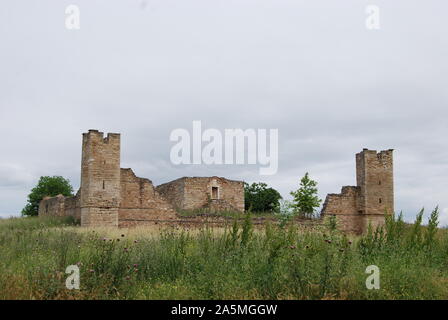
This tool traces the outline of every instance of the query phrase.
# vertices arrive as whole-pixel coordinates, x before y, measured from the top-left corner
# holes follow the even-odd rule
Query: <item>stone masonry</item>
[[[244,212],[244,184],[240,181],[229,180],[221,177],[184,177],[168,183],[163,184],[157,187],[157,191],[165,197],[176,209],[185,210],[189,210],[206,209],[210,212],[223,211],[235,211]]]
[[[54,197],[45,197],[39,204],[39,216],[71,216],[80,220],[82,226],[100,226],[125,227],[162,222],[180,222],[184,219],[177,214],[181,211],[197,211],[203,209],[207,213],[214,213],[222,211],[235,211],[244,212],[244,185],[242,181],[231,180],[220,177],[184,177],[155,187],[149,179],[137,177],[131,169],[120,168],[120,134],[110,132],[105,138],[103,133],[96,130],[90,130],[82,136],[81,187],[75,197],[65,197],[61,195]],[[384,224],[386,213],[394,213],[393,168],[393,149],[377,152],[373,150],[364,149],[356,155],[356,172],[357,186],[343,186],[340,194],[327,194],[320,217],[335,215],[340,230],[352,233],[363,233],[370,223],[373,227]]]
[[[120,168],[120,134],[110,132],[105,138],[103,133],[96,130],[91,130],[83,134],[81,172],[81,186],[76,196],[72,197],[65,197],[61,195],[54,197],[47,197],[42,200],[39,207],[39,216],[72,216],[80,220],[82,226],[117,226],[124,227],[164,221],[172,221],[178,218],[175,208],[180,209],[184,206],[178,206],[172,195],[168,191],[163,195],[159,192],[168,189],[164,188],[157,189],[150,180],[137,177],[131,169]],[[202,208],[210,196],[209,208],[217,211],[232,208],[244,211],[244,195],[243,182],[229,180],[216,177],[202,177],[200,178],[182,178],[184,188],[181,193],[183,203],[188,208]],[[176,185],[176,180],[165,185]]]
[[[370,222],[373,228],[384,223],[386,214],[394,213],[393,169],[393,150],[391,149],[377,153],[375,150],[362,149],[364,150],[356,155],[356,170],[357,186],[343,186],[340,194],[328,194],[324,203],[321,215],[326,216],[335,215],[340,229],[344,231],[359,234],[365,232]]]

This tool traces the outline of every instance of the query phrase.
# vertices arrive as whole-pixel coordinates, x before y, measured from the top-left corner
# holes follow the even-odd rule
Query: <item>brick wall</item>
[[[384,217],[385,213],[393,213],[394,207],[393,180],[393,166],[392,149],[384,151],[378,153],[374,150],[362,149],[364,150],[356,155],[356,171],[357,187],[343,187],[341,194],[331,194],[327,195],[322,211],[322,216],[331,215],[336,215],[339,224],[341,229],[348,232],[362,233],[366,231],[369,223],[374,227],[384,224]]]
[[[89,132],[83,134],[80,199],[81,213],[81,226],[118,226],[118,209],[120,202],[120,134],[109,133],[105,139],[104,134],[95,130],[89,130]]]
[[[171,220],[176,219],[176,212],[170,203],[163,198],[156,190],[150,180],[142,178],[136,177],[131,169],[121,169],[121,202],[118,214],[118,223],[120,227],[125,227],[135,225],[140,225],[153,222],[159,220]]]
[[[162,185],[158,186],[157,189],[163,197],[169,201],[175,208],[185,210],[192,210],[204,208],[209,208],[215,211],[226,210],[231,210],[244,211],[244,187],[243,182],[239,181],[230,180],[220,177],[184,177]]]
[[[81,212],[79,198],[79,194],[74,197],[64,197],[63,195],[59,195],[55,197],[46,197],[40,202],[38,216],[72,216],[77,220],[81,219]]]

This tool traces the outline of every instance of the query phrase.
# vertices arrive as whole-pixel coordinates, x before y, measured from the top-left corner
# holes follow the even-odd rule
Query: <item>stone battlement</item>
[[[204,208],[204,199],[213,198],[216,192],[219,196],[219,200],[212,202],[214,209],[218,211],[224,208],[233,208],[244,211],[244,193],[243,182],[214,177],[184,177],[166,184],[174,187],[162,187],[158,190],[149,179],[137,177],[130,168],[124,169],[120,167],[120,133],[109,133],[105,137],[103,132],[91,129],[87,133],[83,133],[82,146],[81,177],[81,187],[75,197],[65,197],[61,195],[50,198],[46,197],[41,202],[39,208],[39,216],[62,216],[71,215],[81,220],[81,226],[117,226],[124,227],[152,223],[156,221],[173,221],[178,219],[176,208],[182,208],[177,201],[178,197],[182,197],[182,203],[186,203],[190,209]],[[175,190],[179,195],[171,194],[169,190]],[[185,189],[177,189],[177,184]]]
[[[335,215],[340,224],[341,229],[346,231],[358,233],[364,232],[370,223],[373,227],[384,224],[385,214],[394,212],[393,175],[393,149],[386,150],[378,152],[375,150],[364,149],[361,152],[356,154],[356,170],[357,186],[349,186],[343,187],[340,194],[328,194],[324,203],[321,216]]]

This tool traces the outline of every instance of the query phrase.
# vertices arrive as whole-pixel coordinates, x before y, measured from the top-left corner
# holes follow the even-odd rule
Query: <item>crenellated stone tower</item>
[[[394,213],[393,168],[393,149],[378,152],[374,150],[363,149],[361,152],[356,154],[356,170],[357,186],[343,186],[340,194],[328,194],[322,209],[322,216],[331,215],[336,215],[340,228],[344,231],[358,233],[362,233],[367,230],[369,223],[374,227],[384,224],[385,218],[385,213]]]
[[[391,149],[377,153],[375,150],[365,149],[356,155],[357,186],[360,188],[359,193],[359,209],[362,214],[367,215],[382,215],[386,212],[392,213],[394,209],[393,176],[393,150]]]
[[[96,130],[89,130],[88,133],[83,133],[82,154],[81,179],[80,197],[81,217],[81,222],[82,226],[118,226],[118,215],[120,204],[120,134],[110,133],[104,139],[104,134]]]

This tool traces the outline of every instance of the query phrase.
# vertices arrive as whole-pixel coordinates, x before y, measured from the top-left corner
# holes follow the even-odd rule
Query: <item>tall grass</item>
[[[330,226],[312,230],[303,229],[293,223],[279,224],[269,223],[261,230],[254,230],[251,218],[235,222],[231,227],[221,230],[205,227],[194,232],[170,227],[163,228],[159,232],[135,237],[113,233],[113,237],[95,230],[87,232],[73,226],[73,222],[65,219],[43,219],[33,218],[9,219],[0,222],[0,299],[444,299],[448,298],[448,234],[437,227],[438,208],[432,212],[428,226],[422,226],[423,212],[418,215],[415,224],[405,224],[401,216],[387,216],[385,227],[370,231],[360,238],[349,237],[335,230],[333,221]],[[75,264],[80,267],[80,290],[65,289],[66,267]],[[380,267],[380,290],[367,290],[365,282],[368,275],[364,272],[369,264]]]

